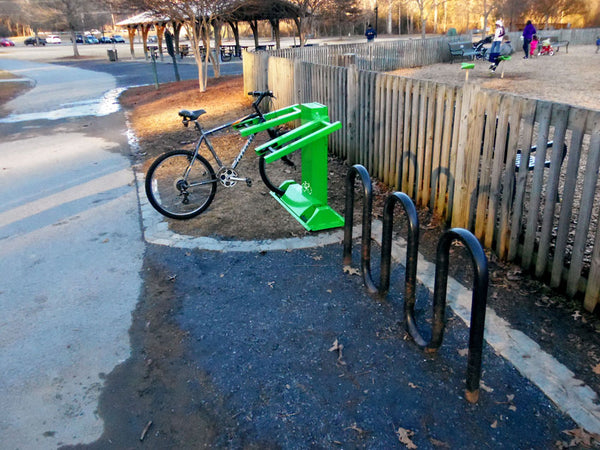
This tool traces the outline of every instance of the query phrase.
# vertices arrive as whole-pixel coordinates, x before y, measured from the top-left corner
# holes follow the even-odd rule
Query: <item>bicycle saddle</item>
[[[201,115],[206,113],[206,111],[202,109],[198,109],[200,110],[195,110],[191,111],[187,110],[180,110],[178,115],[188,120],[194,120],[198,119]]]

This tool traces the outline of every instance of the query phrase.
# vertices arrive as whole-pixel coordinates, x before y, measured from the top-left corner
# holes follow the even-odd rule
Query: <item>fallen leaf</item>
[[[337,363],[341,365],[347,365],[345,364],[347,363],[342,360],[342,355],[343,345],[338,342],[338,338],[337,340],[336,338],[332,346],[328,351],[332,352],[337,351],[338,353]]]
[[[580,313],[581,312],[576,310],[572,316],[574,320],[576,320],[582,317]]]
[[[418,448],[413,442],[410,438],[414,436],[414,432],[410,430],[405,429],[401,427],[400,426],[396,432],[396,433],[400,442],[410,449],[416,449]]]
[[[409,387],[410,387],[414,389],[418,389],[420,387],[411,382],[408,383]]]
[[[438,440],[434,438],[429,438],[430,443],[436,447],[449,448],[450,448],[450,445],[445,442]]]
[[[346,428],[346,429],[350,429],[355,431],[359,433],[359,434],[363,434],[367,432],[356,425],[358,424],[354,423],[351,426]]]
[[[490,393],[494,391],[494,389],[486,385],[484,381],[482,380],[481,379],[480,384],[481,389],[482,389],[487,392]]]
[[[270,281],[272,282],[267,282],[267,285],[271,288],[273,288],[273,286],[275,283],[275,281]]]
[[[513,394],[507,394],[507,399],[510,403],[511,402],[514,400],[515,395]]]
[[[343,268],[343,272],[352,275],[360,275],[360,273],[359,269],[354,268],[350,266],[344,266]]]
[[[570,430],[563,430],[563,433],[567,434],[573,437],[573,438],[569,444],[570,448],[576,446],[580,444],[586,447],[591,447],[593,441],[600,443],[600,435],[593,433],[588,432],[582,428],[577,428]]]
[[[322,256],[318,255],[317,256],[313,256],[312,259],[316,261],[320,261],[324,258]]]
[[[514,411],[518,410],[516,409],[518,408],[514,405],[510,405],[512,406],[509,406],[509,410]]]
[[[600,375],[600,364],[595,365],[597,366],[592,366],[592,371],[596,374]]]
[[[335,339],[335,340],[332,346],[328,351],[331,351],[329,352],[340,350],[338,349],[343,348],[343,345],[339,344],[338,339]]]
[[[466,348],[464,349],[459,349],[457,350],[459,355],[464,357],[467,356],[468,356],[469,350],[470,349]]]
[[[496,419],[490,426],[491,428],[496,429],[498,425],[498,421]]]

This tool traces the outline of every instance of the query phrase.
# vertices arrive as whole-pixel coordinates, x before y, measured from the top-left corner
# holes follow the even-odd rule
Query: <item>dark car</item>
[[[24,40],[24,43],[27,47],[27,45],[38,46],[38,45],[45,46],[47,41],[43,38],[35,37],[29,37]]]
[[[10,47],[15,46],[14,42],[6,38],[1,38],[0,41],[0,47]]]
[[[75,42],[78,43],[83,43],[84,41],[84,39],[82,35],[81,34],[77,34],[75,38]]]
[[[104,44],[109,44],[113,42],[112,39],[106,36],[103,36],[99,38],[99,43]]]
[[[87,35],[84,39],[84,43],[89,44],[98,44],[99,42],[99,40],[93,36],[91,35]]]
[[[113,35],[112,38],[112,42],[117,43],[125,43],[125,41],[123,37],[119,35]]]

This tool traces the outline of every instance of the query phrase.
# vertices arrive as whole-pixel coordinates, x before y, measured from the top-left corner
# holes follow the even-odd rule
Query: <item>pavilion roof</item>
[[[260,0],[242,0],[230,8],[228,12],[224,16],[224,18],[237,21],[265,20],[274,19],[292,19],[299,16],[299,7],[286,0],[272,0],[268,1]],[[159,15],[150,11],[146,11],[126,19],[117,23],[117,26],[132,26],[154,24],[167,22],[171,20],[168,16],[163,15]]]

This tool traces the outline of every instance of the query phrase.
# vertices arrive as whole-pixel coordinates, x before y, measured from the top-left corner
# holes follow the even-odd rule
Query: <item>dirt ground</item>
[[[532,98],[547,100],[595,109],[600,108],[600,54],[595,53],[596,45],[586,45],[582,46],[570,46],[567,54],[566,49],[561,49],[552,56],[540,56],[523,60],[523,49],[517,48],[509,61],[502,62],[492,76],[489,70],[489,63],[485,61],[475,61],[475,68],[469,71],[469,83],[478,84],[483,88],[509,92]],[[453,64],[437,64],[418,68],[397,70],[392,73],[406,76],[454,84],[462,84],[465,80],[465,72],[460,69],[461,64],[457,62]]]

